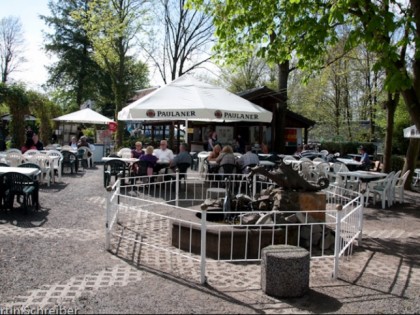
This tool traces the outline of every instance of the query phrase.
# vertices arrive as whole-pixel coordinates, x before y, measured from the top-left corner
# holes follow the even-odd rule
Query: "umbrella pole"
[[[188,144],[188,119],[185,120],[184,136],[184,142]]]

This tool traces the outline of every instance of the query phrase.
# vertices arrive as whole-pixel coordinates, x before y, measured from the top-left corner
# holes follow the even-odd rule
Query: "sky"
[[[51,64],[51,60],[42,50],[43,43],[42,30],[48,30],[45,24],[38,16],[41,15],[50,15],[48,7],[48,0],[0,0],[0,18],[12,16],[20,18],[22,24],[25,41],[25,57],[28,62],[20,67],[20,71],[12,74],[11,78],[27,83],[27,87],[33,89],[41,91],[41,85],[47,81],[47,71],[44,66]]]
[[[49,31],[44,22],[38,16],[43,15],[50,16],[50,12],[48,6],[48,0],[0,0],[0,18],[12,16],[20,18],[22,24],[25,41],[25,57],[27,62],[19,68],[19,72],[14,72],[9,76],[14,80],[18,80],[24,82],[29,89],[37,90],[43,92],[41,85],[45,83],[48,77],[47,71],[44,67],[50,65],[55,59],[48,57],[42,49],[43,45],[43,37],[42,32],[48,32]],[[150,86],[162,86],[164,84],[157,72],[152,73],[152,68],[151,70]]]

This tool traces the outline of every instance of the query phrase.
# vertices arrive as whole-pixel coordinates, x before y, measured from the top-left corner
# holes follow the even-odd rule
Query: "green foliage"
[[[91,128],[87,128],[83,129],[83,132],[85,136],[91,138],[95,139],[95,128],[93,127],[89,127]]]
[[[13,116],[9,126],[10,129],[9,132],[11,136],[11,146],[15,148],[19,148],[23,145],[25,138],[25,123],[24,116],[29,113],[29,103],[27,95],[24,86],[15,84],[11,85],[2,85],[0,88],[0,97],[3,101],[9,108],[9,113]]]
[[[54,32],[46,34],[46,41],[45,48],[47,52],[54,54],[59,57],[57,61],[48,68],[49,76],[48,85],[60,90],[60,104],[74,103],[78,107],[85,101],[89,99],[95,99],[100,91],[98,87],[105,75],[99,66],[92,58],[93,50],[92,45],[86,34],[81,24],[71,16],[71,12],[78,9],[83,10],[86,6],[87,0],[80,0],[76,1],[50,1],[49,6],[51,12],[51,16],[40,16]]]
[[[256,55],[270,63],[280,63],[293,60],[295,65],[302,70],[307,70],[314,73],[321,68],[331,64],[333,60],[346,56],[361,45],[365,45],[367,52],[376,54],[369,67],[375,74],[385,73],[384,81],[370,88],[392,92],[406,93],[406,99],[412,98],[409,105],[411,119],[419,125],[420,110],[419,87],[413,85],[411,73],[419,73],[418,62],[412,62],[410,54],[412,53],[417,61],[420,55],[418,32],[415,21],[419,19],[418,10],[411,10],[410,5],[415,2],[376,1],[348,0],[325,1],[301,0],[243,0],[231,1],[209,0],[189,0],[190,5],[206,10],[212,14],[218,39],[215,49],[220,59],[226,59],[228,63],[237,64],[247,59],[251,55]],[[363,140],[376,135],[367,135],[363,132],[352,135],[348,130],[348,138]],[[330,133],[341,136],[338,132],[342,122],[337,118]],[[335,47],[343,40],[339,54],[331,54],[330,48]],[[348,113],[345,121],[352,121],[352,107],[348,106]],[[339,72],[336,77],[343,76],[344,72]],[[362,112],[359,119],[365,119]],[[334,116],[329,111],[326,115]],[[344,32],[347,28],[351,32]],[[374,98],[379,95],[370,95]],[[410,65],[414,68],[409,70]]]
[[[326,150],[330,153],[340,153],[340,156],[344,156],[348,154],[354,154],[358,153],[359,149],[360,146],[364,146],[366,148],[366,152],[371,155],[375,154],[377,149],[375,144],[368,142],[322,142],[320,148],[320,150]]]
[[[142,9],[143,1],[137,0],[124,0],[120,1],[112,0],[93,0],[88,2],[87,9],[79,9],[71,12],[71,16],[82,25],[93,48],[93,55],[92,57],[105,73],[109,76],[114,99],[115,108],[114,117],[125,105],[131,91],[127,83],[132,77],[129,70],[131,66],[135,64],[133,56],[130,56],[133,41],[140,30],[142,20],[142,14],[147,13]],[[121,145],[123,138],[124,123],[119,123],[117,133],[117,143]]]
[[[30,112],[37,117],[36,125],[37,127],[40,139],[45,145],[50,143],[51,137],[55,128],[55,123],[52,119],[61,115],[62,112],[60,107],[53,102],[50,101],[46,96],[35,91],[27,91]]]
[[[403,170],[405,161],[405,157],[403,156],[396,155],[392,155],[391,158],[391,170],[389,171],[394,171],[396,172],[400,170]]]

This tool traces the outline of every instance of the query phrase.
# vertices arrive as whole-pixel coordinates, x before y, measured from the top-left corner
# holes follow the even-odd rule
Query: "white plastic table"
[[[10,167],[0,166],[0,174],[3,174],[9,172],[15,172],[23,174],[31,177],[36,176],[40,173],[40,170],[36,168],[18,167]]]

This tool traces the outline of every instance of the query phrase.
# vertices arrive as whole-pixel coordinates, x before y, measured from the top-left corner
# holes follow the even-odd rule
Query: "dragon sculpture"
[[[329,181],[326,177],[322,177],[318,179],[316,185],[314,185],[305,180],[298,172],[299,171],[294,170],[290,164],[281,163],[277,169],[273,171],[269,171],[265,168],[261,166],[256,166],[250,169],[249,177],[247,178],[252,178],[254,174],[260,174],[270,179],[281,187],[285,190],[308,191],[318,191],[327,188],[329,185]]]

